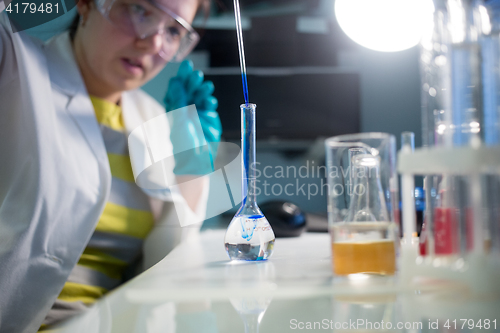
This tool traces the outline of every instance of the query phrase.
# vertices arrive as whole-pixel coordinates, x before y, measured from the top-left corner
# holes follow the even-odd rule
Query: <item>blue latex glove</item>
[[[201,134],[196,132],[192,121],[192,116],[187,113],[179,114],[176,112],[174,117],[170,136],[174,149],[174,156],[176,163],[174,170],[175,175],[202,175],[207,174],[213,171],[216,154],[222,131],[222,127],[220,121],[219,116],[216,110],[218,105],[217,99],[213,96],[214,86],[211,81],[204,81],[204,74],[200,71],[194,71],[192,61],[186,60],[181,63],[177,75],[169,80],[169,87],[165,97],[166,111],[168,112],[174,110],[193,104],[196,106],[198,119],[199,118],[204,138],[209,145],[205,146],[200,149],[193,149],[188,151],[180,152],[175,147],[188,145],[191,147],[199,146],[198,142],[202,141]]]

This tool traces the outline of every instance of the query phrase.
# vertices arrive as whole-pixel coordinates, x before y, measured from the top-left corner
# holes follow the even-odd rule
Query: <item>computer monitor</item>
[[[249,101],[257,105],[257,140],[313,140],[319,137],[326,137],[344,134],[360,132],[360,83],[359,74],[329,69],[284,69],[262,68],[248,71]],[[206,79],[212,81],[215,86],[214,96],[219,100],[219,112],[223,129],[223,136],[226,140],[235,141],[240,139],[241,123],[239,106],[244,102],[241,77],[238,70],[225,69],[206,70]]]

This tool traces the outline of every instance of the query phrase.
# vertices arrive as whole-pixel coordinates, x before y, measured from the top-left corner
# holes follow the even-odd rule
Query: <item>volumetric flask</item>
[[[225,237],[225,247],[229,257],[233,260],[246,260],[250,261],[265,260],[272,254],[275,238],[274,233],[269,223],[257,204],[256,199],[256,169],[255,122],[256,104],[241,104],[242,134],[242,197],[243,199],[241,207],[233,218],[227,229]]]
[[[394,275],[396,268],[396,256],[398,240],[398,226],[395,221],[395,214],[394,210],[397,206],[398,195],[397,176],[395,169],[395,136],[383,133],[361,133],[358,134],[338,136],[326,140],[327,168],[327,175],[329,187],[328,206],[329,229],[332,242],[332,257],[333,271],[335,275],[365,274]]]

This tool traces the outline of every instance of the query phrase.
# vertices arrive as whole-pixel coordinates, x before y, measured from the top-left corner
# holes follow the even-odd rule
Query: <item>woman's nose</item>
[[[142,39],[137,39],[136,44],[140,49],[148,53],[154,54],[158,54],[162,48],[163,38],[161,34],[157,33]]]

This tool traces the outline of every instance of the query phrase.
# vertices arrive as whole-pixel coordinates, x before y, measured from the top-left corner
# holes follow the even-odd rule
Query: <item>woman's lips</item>
[[[122,64],[126,71],[135,76],[140,76],[143,74],[144,70],[142,65],[139,61],[128,58],[121,58],[121,60]]]

